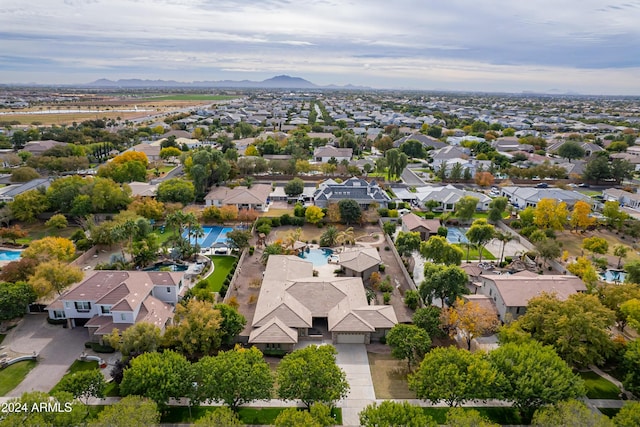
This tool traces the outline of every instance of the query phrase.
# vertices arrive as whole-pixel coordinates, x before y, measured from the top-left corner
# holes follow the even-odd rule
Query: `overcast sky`
[[[262,80],[281,74],[301,77],[317,84],[364,85],[376,88],[436,89],[515,92],[532,91],[640,95],[640,1],[594,0],[365,0],[43,0],[1,0],[0,5],[0,83],[85,83],[101,78],[172,79],[182,81],[207,80]]]

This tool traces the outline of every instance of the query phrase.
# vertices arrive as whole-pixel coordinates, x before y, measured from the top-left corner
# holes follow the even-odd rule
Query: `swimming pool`
[[[609,269],[602,273],[599,274],[602,280],[603,280],[610,283],[620,283],[624,282],[626,274],[624,271],[620,270],[615,270]]]
[[[142,270],[145,271],[169,271],[178,272],[185,271],[188,269],[188,265],[169,263],[158,263],[151,267],[148,267]]]
[[[211,247],[215,242],[227,243],[227,233],[234,230],[229,227],[215,226],[204,226],[203,229],[204,235],[196,239],[192,232],[190,242],[193,246],[197,243],[202,248]],[[184,239],[189,237],[188,229],[183,232]]]
[[[311,249],[307,252],[302,252],[298,255],[299,257],[312,262],[314,266],[320,266],[328,264],[328,259],[333,253],[333,249],[322,248],[320,249]]]
[[[15,261],[21,258],[21,251],[5,250],[0,250],[0,261]]]
[[[468,229],[457,228],[459,227],[448,227],[447,241],[450,243],[460,243],[465,244],[469,242],[465,234]]]

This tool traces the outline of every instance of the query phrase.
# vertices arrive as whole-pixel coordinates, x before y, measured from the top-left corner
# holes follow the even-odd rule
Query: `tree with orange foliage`
[[[495,180],[494,176],[489,172],[485,171],[481,172],[477,172],[475,175],[475,180],[476,184],[482,187],[487,187],[493,185],[493,184]]]
[[[469,351],[471,348],[471,342],[475,338],[495,331],[499,325],[499,320],[497,314],[491,310],[482,306],[478,303],[457,298],[453,306],[442,310],[441,320],[442,324],[450,330],[450,335],[454,336],[459,333],[466,341]]]
[[[259,214],[256,210],[252,209],[243,209],[238,212],[238,214],[237,218],[239,221],[246,222],[252,222],[256,220],[259,216]]]
[[[590,217],[591,211],[591,206],[587,202],[581,201],[577,201],[574,206],[573,210],[572,210],[569,222],[572,228],[576,231],[579,229],[586,230],[587,228],[595,223],[595,218]]]

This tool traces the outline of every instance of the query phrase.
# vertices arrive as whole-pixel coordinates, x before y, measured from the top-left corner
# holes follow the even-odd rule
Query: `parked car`
[[[536,186],[536,188],[548,188],[548,184],[546,183],[538,183]]]

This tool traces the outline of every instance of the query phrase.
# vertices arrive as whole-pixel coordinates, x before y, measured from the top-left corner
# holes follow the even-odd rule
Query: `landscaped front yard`
[[[368,352],[368,359],[374,387],[375,394],[377,399],[416,399],[415,393],[409,389],[407,379],[408,369],[406,361],[395,359],[389,354]]]
[[[37,362],[32,360],[27,361],[22,361],[9,366],[1,370],[0,371],[0,396],[4,396],[22,382],[28,373],[35,367]]]

